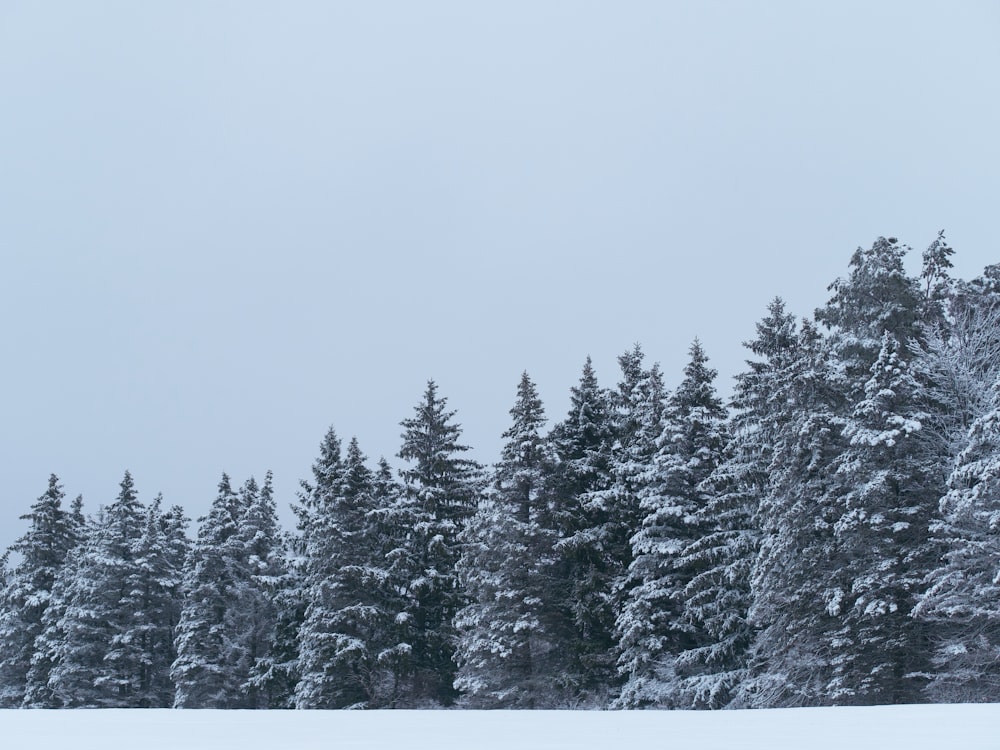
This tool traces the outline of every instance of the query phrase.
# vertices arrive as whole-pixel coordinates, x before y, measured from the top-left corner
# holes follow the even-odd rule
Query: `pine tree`
[[[599,387],[589,356],[583,368],[579,384],[571,389],[571,406],[566,418],[554,427],[547,439],[556,459],[548,478],[546,494],[550,501],[544,512],[552,518],[542,524],[555,529],[558,535],[554,548],[555,559],[553,569],[555,599],[551,607],[560,620],[551,626],[559,632],[561,664],[554,669],[570,706],[604,707],[607,700],[610,655],[614,646],[609,620],[610,562],[603,553],[599,529],[606,520],[606,512],[589,500],[609,492],[612,484],[611,455],[614,438],[609,392]]]
[[[542,404],[534,384],[524,372],[518,387],[516,403],[510,412],[514,424],[502,435],[506,441],[496,468],[491,489],[462,533],[463,551],[457,566],[463,587],[472,601],[456,615],[459,638],[456,658],[459,668],[456,684],[470,706],[490,708],[533,708],[553,704],[558,698],[558,674],[553,672],[559,645],[551,626],[556,619],[549,611],[553,597],[551,574],[555,536],[553,530],[543,527],[546,474],[550,461],[541,432],[545,419]]]
[[[616,623],[620,646],[619,668],[627,678],[618,703],[624,706],[658,705],[677,706],[683,699],[679,692],[685,676],[681,659],[707,643],[699,621],[687,609],[687,588],[694,577],[705,570],[707,561],[691,546],[709,529],[698,513],[708,501],[701,486],[720,461],[725,443],[725,410],[714,389],[715,371],[707,367],[707,358],[697,339],[691,348],[684,379],[669,400],[662,421],[657,453],[653,456],[640,495],[640,510],[646,515],[631,540],[633,560],[629,568],[630,593]]]
[[[366,594],[385,620],[378,629],[375,660],[380,676],[376,699],[368,704],[374,708],[395,708],[412,703],[411,676],[413,672],[412,628],[408,611],[411,605],[409,586],[419,551],[412,544],[412,523],[415,513],[400,484],[395,480],[393,470],[385,459],[381,458],[372,478],[373,507],[370,513],[373,558],[370,562],[369,576],[375,583]]]
[[[239,671],[243,679],[239,690],[246,696],[242,704],[248,708],[274,708],[276,699],[268,685],[258,678],[270,669],[278,619],[278,612],[275,601],[287,573],[273,492],[273,472],[267,471],[262,487],[258,487],[252,476],[241,488],[236,533],[237,547],[235,564],[240,576],[235,604],[228,618],[242,653]]]
[[[843,591],[836,594],[836,613],[842,616],[846,627],[838,639],[848,642],[837,664],[829,692],[834,702],[869,704],[914,702],[919,699],[923,676],[929,671],[924,625],[910,616],[923,578],[937,554],[928,537],[928,528],[942,491],[939,456],[924,445],[926,415],[917,408],[916,395],[921,388],[912,375],[902,345],[887,331],[862,401],[858,403],[843,432],[850,442],[837,463],[849,489],[844,496],[844,512],[833,528],[845,561],[841,573],[845,580]]]
[[[304,606],[303,621],[299,629],[298,680],[295,693],[295,705],[299,708],[324,708],[335,707],[328,693],[331,689],[326,673],[326,663],[329,653],[325,647],[327,620],[327,609],[322,599],[323,587],[336,570],[336,562],[329,557],[339,551],[328,537],[335,525],[334,513],[343,492],[344,468],[340,440],[332,426],[325,435],[320,447],[320,455],[312,466],[313,483],[303,481],[299,505],[296,509],[299,519],[300,543],[303,555],[302,568],[302,602]]]
[[[706,502],[697,512],[697,525],[709,530],[689,544],[684,553],[703,567],[686,588],[685,619],[698,624],[708,642],[683,654],[679,664],[688,675],[682,684],[686,705],[713,708],[744,705],[741,689],[749,682],[750,650],[756,631],[749,621],[751,599],[750,578],[760,546],[759,508],[769,486],[769,472],[777,426],[774,418],[782,412],[775,400],[783,391],[780,380],[786,367],[793,361],[797,343],[795,320],[779,297],[768,305],[768,315],[756,325],[757,338],[744,344],[757,359],[747,360],[748,371],[738,374],[731,404],[730,437],[722,459],[702,485]]]
[[[289,709],[295,707],[295,693],[299,678],[299,637],[306,610],[303,573],[296,551],[299,541],[288,535],[282,535],[280,542],[281,555],[285,562],[283,575],[273,581],[273,603],[275,611],[274,637],[267,655],[256,660],[246,686],[263,698],[264,703],[271,708]]]
[[[928,697],[935,701],[956,702],[996,701],[1000,695],[1000,678],[995,667],[1000,641],[1000,583],[997,578],[996,561],[1000,555],[1000,539],[997,534],[1000,503],[1000,381],[999,377],[993,386],[991,406],[970,426],[967,447],[961,453],[948,481],[948,491],[941,502],[942,518],[933,525],[933,533],[946,546],[941,562],[928,576],[928,587],[916,609],[918,617],[937,625],[938,635],[934,647],[935,673],[928,687]]]
[[[452,658],[457,644],[453,618],[465,603],[463,592],[459,589],[455,567],[459,554],[458,537],[475,508],[480,487],[480,466],[473,461],[459,457],[469,448],[460,443],[461,427],[452,422],[455,412],[447,410],[447,399],[438,396],[436,383],[429,381],[422,401],[415,408],[415,416],[400,423],[404,429],[399,457],[410,465],[400,472],[404,483],[403,508],[409,515],[409,568],[405,587],[409,600],[404,611],[399,616],[408,631],[405,641],[410,644],[410,704],[451,705],[457,696],[454,686],[455,666]]]
[[[953,282],[949,275],[949,270],[954,267],[951,258],[955,252],[947,243],[942,229],[936,238],[922,255],[923,264],[921,279],[924,285],[922,319],[925,324],[933,324],[944,320],[949,299],[952,295]]]
[[[145,527],[136,549],[137,568],[130,581],[122,604],[133,611],[134,618],[127,635],[129,642],[135,646],[138,657],[138,679],[133,689],[130,705],[145,708],[168,708],[174,704],[174,689],[168,672],[176,656],[174,645],[174,632],[179,619],[181,605],[180,590],[183,564],[188,544],[185,533],[187,521],[179,507],[175,507],[166,512],[162,511],[162,495],[157,497],[147,511]]]
[[[144,528],[144,509],[138,500],[131,474],[126,471],[116,500],[105,509],[71,563],[62,568],[66,579],[60,593],[59,616],[39,638],[51,648],[52,665],[47,684],[53,704],[65,707],[129,707],[134,705],[141,680],[142,658],[139,645],[133,637],[137,614],[132,599],[133,588],[139,575],[138,552]],[[36,649],[44,655],[46,648]]]
[[[20,518],[31,523],[29,530],[12,545],[11,550],[21,556],[20,562],[7,576],[0,594],[0,707],[19,707],[24,701],[27,677],[34,652],[34,642],[43,629],[43,617],[50,603],[54,585],[67,555],[77,541],[71,518],[62,507],[64,493],[55,474],[49,477],[48,489],[32,506],[30,512]]]
[[[317,498],[312,541],[307,551],[307,587],[308,605],[301,633],[301,679],[297,692],[297,706],[302,708],[374,707],[385,701],[386,668],[379,658],[383,646],[389,637],[396,611],[385,608],[383,592],[387,576],[381,556],[382,541],[376,525],[376,482],[356,439],[352,439],[337,475],[317,467],[316,475],[336,478],[325,495]]]
[[[901,342],[920,339],[922,301],[917,281],[906,275],[903,263],[908,247],[899,244],[896,239],[879,237],[869,250],[857,249],[850,262],[851,272],[846,279],[837,279],[829,288],[834,294],[824,307],[816,311],[816,320],[831,330],[831,349],[842,365],[849,403],[855,403],[864,397],[864,390],[870,371],[880,352],[883,334],[888,330]],[[935,278],[943,266],[938,262]]]
[[[60,708],[62,704],[55,694],[50,679],[53,669],[57,663],[60,651],[64,645],[64,635],[59,626],[68,603],[68,594],[83,556],[103,516],[103,507],[95,520],[88,520],[80,533],[79,542],[69,553],[55,580],[49,602],[42,619],[40,631],[34,642],[34,649],[26,679],[23,706],[27,708]]]
[[[820,705],[827,701],[826,689],[832,675],[829,638],[841,628],[831,609],[833,593],[842,582],[831,579],[843,564],[834,545],[833,525],[839,516],[838,496],[843,482],[834,473],[833,463],[843,447],[840,391],[832,385],[831,361],[821,334],[809,320],[803,320],[794,348],[774,373],[768,416],[775,429],[765,442],[773,446],[768,470],[769,480],[760,501],[756,524],[760,530],[760,547],[750,575],[751,596],[747,619],[755,631],[748,678],[738,691],[740,702],[756,707]]]
[[[655,364],[647,370],[643,365],[644,355],[638,344],[618,358],[622,375],[617,390],[609,395],[609,409],[612,440],[608,457],[608,481],[580,498],[587,515],[588,525],[576,533],[571,540],[559,544],[571,548],[578,557],[594,561],[579,593],[593,608],[585,622],[595,643],[586,649],[588,684],[605,693],[598,696],[601,704],[606,705],[620,682],[615,664],[616,652],[615,622],[628,597],[628,589],[632,582],[627,573],[632,559],[631,537],[638,528],[641,519],[640,498],[648,479],[647,472],[654,453],[666,395],[659,366]]]
[[[232,708],[240,706],[243,699],[241,688],[247,676],[240,673],[241,647],[228,624],[241,578],[236,551],[243,544],[237,535],[238,499],[227,475],[223,474],[218,487],[218,493],[207,516],[201,519],[197,539],[185,564],[183,588],[184,602],[175,637],[176,658],[171,667],[170,675],[175,687],[174,706],[178,708]]]

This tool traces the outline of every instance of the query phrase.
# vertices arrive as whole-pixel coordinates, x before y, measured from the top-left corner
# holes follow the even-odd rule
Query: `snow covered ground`
[[[0,746],[8,750],[203,750],[269,750],[273,748],[402,748],[406,750],[484,750],[661,748],[696,750],[833,750],[896,749],[915,750],[1000,749],[1000,704],[705,712],[531,712],[413,711],[352,712],[111,710],[0,711]]]

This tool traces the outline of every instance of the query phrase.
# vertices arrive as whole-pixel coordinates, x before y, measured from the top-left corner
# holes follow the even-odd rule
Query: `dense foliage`
[[[159,496],[144,506],[129,472],[112,502],[85,518],[80,497],[68,508],[57,476],[23,517],[30,527],[0,561],[0,707],[384,708],[399,707],[557,708],[714,708],[1000,700],[1000,264],[968,282],[950,277],[952,251],[941,233],[924,254],[920,275],[905,272],[906,246],[886,237],[853,254],[847,276],[831,283],[829,302],[799,322],[778,298],[767,306],[728,405],[717,395],[714,370],[698,340],[674,388],[637,345],[619,357],[621,376],[615,388],[600,387],[589,357],[570,395],[570,412],[547,431],[543,403],[527,372],[518,383],[500,458],[489,468],[467,459],[460,426],[432,380],[403,427],[398,473],[383,458],[372,468],[354,438],[344,446],[331,428],[298,498],[296,532],[280,531],[269,472],[261,486],[251,477],[236,488],[225,473],[192,542],[182,508],[165,509]]]

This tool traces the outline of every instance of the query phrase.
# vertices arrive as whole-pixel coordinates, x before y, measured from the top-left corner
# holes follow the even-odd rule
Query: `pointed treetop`
[[[120,484],[120,491],[114,502],[108,509],[109,515],[115,515],[119,513],[126,515],[131,515],[139,512],[138,494],[132,476],[127,469]]]
[[[535,385],[525,370],[518,384],[516,402],[508,412],[516,420],[541,420],[540,424],[544,423],[543,407]]]
[[[851,260],[851,273],[847,279],[839,278],[827,288],[834,293],[826,306],[815,311],[816,319],[830,329],[838,329],[855,337],[859,336],[878,341],[884,330],[889,330],[904,339],[913,335],[920,303],[919,292],[915,281],[907,276],[904,267],[904,258],[910,247],[901,244],[894,238],[879,237],[869,250],[858,248]]]
[[[523,372],[517,390],[516,402],[509,412],[513,420],[512,424],[502,435],[506,442],[502,450],[502,461],[513,462],[525,459],[526,454],[535,451],[541,439],[541,430],[546,420],[542,403],[535,386],[527,372]]]
[[[768,306],[768,315],[756,323],[757,339],[742,344],[758,356],[771,359],[781,352],[788,351],[794,348],[797,340],[795,318],[793,314],[786,312],[784,300],[780,297],[775,297]]]
[[[413,460],[418,462],[434,460],[433,454],[441,451],[447,453],[468,451],[469,447],[456,442],[461,433],[461,425],[451,422],[457,411],[447,411],[447,398],[437,396],[437,385],[432,378],[428,383],[421,402],[414,407],[415,416],[404,420],[400,423],[404,430],[401,436],[403,443],[398,456],[405,460]]]
[[[948,278],[948,270],[954,267],[951,258],[955,251],[946,242],[944,229],[939,231],[937,237],[923,253],[922,257],[923,263],[921,276],[926,282],[926,295],[929,299],[937,286]]]
[[[320,446],[320,455],[313,467],[313,473],[316,484],[321,487],[331,485],[339,475],[341,468],[341,443],[334,428],[330,426]]]
[[[689,350],[690,359],[684,370],[684,378],[670,398],[670,404],[678,415],[684,415],[697,408],[706,409],[711,415],[721,418],[726,414],[721,399],[717,396],[714,384],[717,373],[715,369],[708,367],[708,358],[699,340],[695,338]]]
[[[371,485],[372,473],[367,465],[367,458],[360,448],[358,440],[356,436],[350,439],[345,459],[344,474],[345,487],[348,497],[355,498],[369,490]]]

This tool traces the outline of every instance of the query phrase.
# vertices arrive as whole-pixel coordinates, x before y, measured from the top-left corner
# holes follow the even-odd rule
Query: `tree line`
[[[601,387],[589,359],[570,394],[571,410],[549,429],[538,392],[526,372],[519,381],[499,460],[487,467],[469,459],[454,414],[432,380],[403,427],[399,469],[368,461],[355,438],[344,444],[331,428],[297,497],[295,531],[280,530],[270,474],[237,485],[224,473],[211,508],[190,540],[184,511],[157,498],[144,506],[127,471],[114,501],[87,517],[79,497],[68,506],[57,476],[23,517],[29,526],[0,566],[0,705],[11,707],[411,708],[724,708],[1000,700],[1000,264],[969,281],[951,277],[953,252],[941,233],[924,253],[920,275],[905,272],[906,246],[885,237],[852,255],[848,275],[831,283],[828,303],[800,321],[776,298],[758,324],[729,404],[719,399],[707,355],[696,339],[675,388],[637,346],[622,355],[617,386]]]

